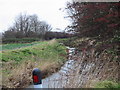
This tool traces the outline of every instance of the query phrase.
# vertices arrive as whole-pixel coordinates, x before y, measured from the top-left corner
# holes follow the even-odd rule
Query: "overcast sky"
[[[47,21],[47,23],[51,24],[53,28],[59,28],[63,30],[69,23],[70,22],[66,19],[64,19],[65,13],[58,9],[60,8],[64,8],[66,4],[66,1],[70,1],[68,0],[0,0],[0,13],[1,11],[0,16],[0,32],[2,32],[6,30],[7,30],[7,28],[11,26],[13,23],[17,15],[21,13],[33,14],[37,14],[40,19]]]

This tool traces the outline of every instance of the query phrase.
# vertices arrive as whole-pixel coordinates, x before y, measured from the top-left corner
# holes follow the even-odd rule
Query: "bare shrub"
[[[107,80],[118,81],[118,71],[119,65],[117,61],[112,60],[112,56],[109,55],[103,51],[99,56],[94,52],[94,49],[90,50],[92,51],[81,53],[79,53],[71,59],[75,60],[74,61],[74,62],[70,68],[68,63],[67,65],[67,69],[69,70],[65,71],[67,73],[62,73],[60,72],[59,78],[55,78],[51,80],[48,80],[49,84],[48,85],[49,88],[95,88],[96,83],[100,81]],[[52,83],[52,84],[50,83],[51,81]]]
[[[73,69],[68,76],[68,83],[64,86],[67,88],[78,88],[82,87],[80,88],[94,87],[95,83],[102,80],[109,80],[118,81],[118,71],[119,65],[117,61],[113,61],[111,56],[104,52],[99,55],[99,56],[98,58],[97,54],[93,51],[94,49],[88,54],[87,52],[79,54],[77,56],[76,62]]]

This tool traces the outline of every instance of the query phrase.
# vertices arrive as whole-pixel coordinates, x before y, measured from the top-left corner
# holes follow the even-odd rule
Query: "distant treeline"
[[[36,41],[45,40],[50,40],[56,38],[56,39],[63,38],[68,38],[73,36],[74,35],[63,32],[54,32],[48,31],[50,32],[46,32],[44,36],[41,38],[40,38],[36,36],[37,37],[26,37],[20,38],[14,37],[13,39],[13,36],[9,37],[10,38],[4,37],[3,36],[2,43],[28,43]]]
[[[37,38],[3,38],[2,41],[2,43],[5,43],[3,44],[8,43],[30,43],[35,41],[39,41],[41,39]]]
[[[2,42],[5,43],[17,43],[22,42],[20,43],[29,42],[41,40],[49,40],[55,38],[66,38],[71,36],[70,34],[63,32],[53,32],[51,31],[52,29],[51,25],[50,25],[44,21],[39,20],[37,15],[32,15],[20,14],[15,20],[13,24],[13,26],[9,27],[2,35],[3,39],[2,37]]]
[[[73,36],[74,35],[63,32],[46,32],[45,36],[45,40],[49,40],[55,38],[57,39],[62,38],[68,38]]]

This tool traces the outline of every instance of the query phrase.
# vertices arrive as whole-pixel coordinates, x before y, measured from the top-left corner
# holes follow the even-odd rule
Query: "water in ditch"
[[[74,57],[75,52],[75,48],[71,48],[67,47],[69,51],[68,51],[69,53],[69,57],[65,64],[63,65],[59,71],[48,77],[44,79],[42,79],[42,87],[45,88],[67,88],[65,87],[70,88],[82,87],[87,81],[88,81],[90,77],[89,74],[92,67],[94,67],[94,63],[89,62],[89,63],[82,61],[82,58],[79,62],[71,58],[73,55]],[[33,88],[33,85],[30,85],[29,88]]]
[[[73,67],[72,66],[74,65],[75,61],[73,60],[67,60],[65,64],[63,65],[59,71],[48,77],[44,79],[42,79],[42,87],[45,88],[63,88],[64,87],[64,83],[67,82],[67,77],[66,76],[70,71],[70,69],[71,71]],[[75,48],[71,48],[67,47],[69,51],[69,57],[71,57],[75,52]],[[27,88],[33,88],[33,85],[31,85]]]

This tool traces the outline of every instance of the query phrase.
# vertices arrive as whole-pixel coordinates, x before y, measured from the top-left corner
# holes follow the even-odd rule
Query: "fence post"
[[[33,68],[32,75],[34,86],[34,88],[42,88],[42,84],[41,75],[41,71],[37,68],[35,68],[34,70]]]

